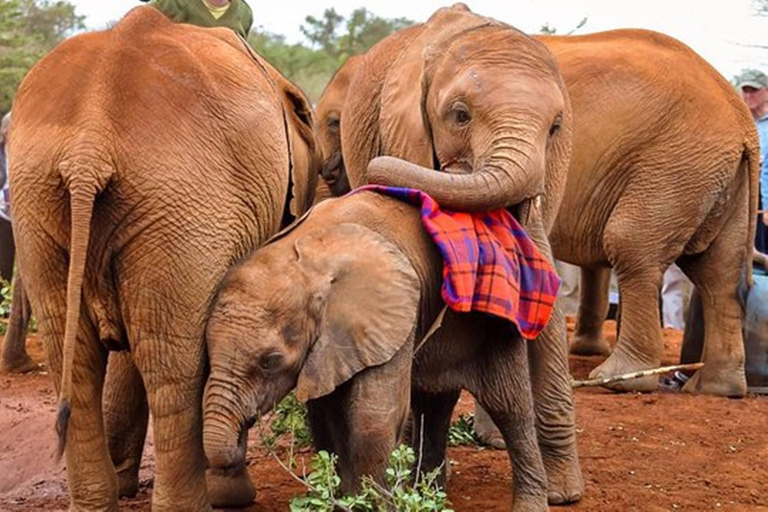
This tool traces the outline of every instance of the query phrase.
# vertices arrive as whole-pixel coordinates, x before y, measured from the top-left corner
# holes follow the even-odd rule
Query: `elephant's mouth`
[[[340,151],[336,151],[324,164],[320,172],[322,177],[328,185],[333,185],[337,183],[341,176],[345,171],[342,155]]]
[[[526,199],[516,205],[508,208],[508,210],[519,223],[524,227],[530,223],[534,210],[540,208],[541,204],[541,194],[527,199]]]

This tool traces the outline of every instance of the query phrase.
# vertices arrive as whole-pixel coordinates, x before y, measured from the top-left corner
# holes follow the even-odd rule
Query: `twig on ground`
[[[703,367],[705,363],[688,364],[663,367],[635,372],[601,379],[581,380],[572,380],[572,388],[592,386],[599,386],[612,383],[630,380],[647,376],[665,373],[678,370],[697,370]]]

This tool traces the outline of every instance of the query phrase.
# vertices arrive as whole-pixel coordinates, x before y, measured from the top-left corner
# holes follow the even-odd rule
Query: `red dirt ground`
[[[656,510],[768,510],[768,399],[751,396],[741,400],[659,393],[618,395],[601,389],[576,389],[578,441],[586,488],[584,499],[574,506],[553,508],[562,511]],[[66,480],[63,465],[54,463],[55,436],[52,429],[56,401],[47,374],[38,373],[21,376],[0,376],[0,510],[67,510]],[[459,447],[448,450],[453,472],[448,487],[449,497],[456,511],[511,510],[510,467],[505,453],[473,447]],[[246,511],[286,510],[291,497],[303,491],[302,486],[281,469],[252,433],[249,451],[249,471],[258,489],[257,502]],[[120,502],[123,510],[149,510],[153,457],[150,437],[141,472],[142,488],[137,498]],[[668,329],[665,333],[665,363],[673,364],[677,361],[681,334]],[[601,358],[571,357],[571,371],[576,378],[584,378]],[[39,341],[33,338],[28,343],[32,357],[41,362],[44,356]],[[456,414],[473,410],[471,397],[463,395]],[[612,343],[616,338],[613,323],[607,324],[606,333]]]

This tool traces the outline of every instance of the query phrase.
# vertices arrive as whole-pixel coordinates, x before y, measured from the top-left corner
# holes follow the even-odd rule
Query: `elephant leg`
[[[149,411],[143,382],[129,352],[113,352],[109,357],[103,404],[105,426],[110,456],[117,473],[119,497],[132,497],[137,494],[139,485],[139,469],[148,425]]]
[[[513,510],[547,510],[548,497],[547,476],[536,434],[536,419],[527,354],[529,343],[521,338],[503,339],[500,329],[492,347],[484,358],[472,391],[478,401],[488,413],[500,431],[504,439],[513,470],[514,482],[514,495]]]
[[[480,443],[491,447],[498,450],[502,450],[506,448],[505,442],[500,432],[487,412],[480,403],[476,403],[475,408],[474,431]]]
[[[700,294],[695,287],[692,291],[689,304],[688,313],[686,318],[680,358],[680,364],[688,364],[700,362],[702,357],[704,337],[703,307]]]
[[[385,484],[385,473],[390,455],[402,437],[410,406],[410,395],[412,343],[407,343],[388,363],[365,369],[350,380],[338,387],[331,395],[313,401],[310,415],[313,434],[321,446],[331,446],[333,452],[338,455],[338,468],[341,479],[341,491],[346,494],[360,491],[360,478],[367,474],[380,484]]]
[[[589,379],[604,378],[658,367],[661,362],[663,347],[660,325],[660,316],[658,299],[662,272],[657,266],[652,268],[645,262],[646,268],[628,271],[620,265],[617,269],[621,299],[621,328],[617,343],[608,359],[590,373]],[[652,391],[658,388],[658,376],[643,377],[606,386],[616,391]],[[648,258],[655,265],[656,260]]]
[[[19,271],[14,276],[12,301],[8,328],[3,343],[2,360],[0,364],[0,371],[11,373],[25,373],[37,369],[38,365],[29,357],[26,351],[26,341],[27,331],[31,314],[31,308]]]
[[[77,349],[73,371],[71,410],[67,439],[66,456],[70,494],[72,502],[69,510],[117,510],[118,486],[116,474],[109,455],[104,428],[104,421],[102,413],[102,391],[105,378],[108,352],[100,342],[94,328],[83,313],[80,319],[81,328],[77,338]]]
[[[4,219],[0,218],[0,278],[8,282],[12,281],[15,258],[15,245],[13,237],[13,233],[12,224]]]
[[[571,503],[581,499],[584,489],[584,484],[577,451],[574,408],[569,366],[566,321],[558,300],[555,305],[550,321],[537,339],[528,345],[528,355],[534,402],[537,420],[536,425],[541,454],[547,474],[548,488],[548,500],[551,505]],[[528,232],[547,261],[554,262],[551,247],[541,225],[535,224],[528,227]]]
[[[102,392],[107,361],[107,352],[100,340],[84,306],[80,312],[75,348],[75,355],[72,370],[72,387],[65,453],[71,511],[118,511],[117,479],[108,452],[102,413]],[[68,260],[58,247],[49,244],[48,240],[28,236],[24,264],[24,285],[35,311],[39,313],[39,334],[44,343],[49,372],[56,394],[60,392],[63,360],[62,355],[65,324]]]
[[[578,316],[574,336],[570,346],[570,353],[589,356],[594,355],[609,356],[612,350],[603,335],[603,325],[606,318],[609,306],[608,296],[609,297],[611,269],[603,267],[581,267],[581,292]]]
[[[155,453],[155,475],[152,499],[152,511],[201,510],[211,510],[205,483],[205,461],[202,438],[202,405],[204,381],[204,361],[202,332],[197,337],[187,336],[175,337],[167,333],[156,333],[154,337],[149,337],[154,329],[146,329],[144,337],[132,342],[136,338],[129,332],[135,363],[143,378],[152,419]],[[164,326],[172,332],[183,333],[186,325],[195,324],[195,320],[176,318]]]
[[[413,417],[413,427],[411,445],[421,462],[421,469],[423,473],[432,471],[442,466],[439,479],[440,484],[444,485],[448,477],[449,468],[446,462],[445,456],[452,413],[462,391],[458,390],[441,393],[432,393],[414,390],[411,395],[411,409]]]
[[[684,391],[732,397],[742,397],[746,394],[745,355],[742,327],[742,309],[738,294],[739,281],[747,261],[746,246],[743,242],[746,237],[746,228],[734,229],[740,225],[746,226],[746,210],[735,213],[703,254],[682,260],[680,265],[696,287],[703,312],[704,338],[701,354],[704,367],[695,373],[683,388]]]

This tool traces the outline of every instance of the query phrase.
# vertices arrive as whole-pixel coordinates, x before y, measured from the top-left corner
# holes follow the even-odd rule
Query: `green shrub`
[[[441,467],[429,473],[414,475],[416,456],[412,448],[402,445],[392,452],[386,472],[386,489],[367,477],[362,479],[362,489],[357,495],[341,496],[339,489],[341,481],[336,471],[337,456],[321,451],[311,459],[311,472],[303,481],[308,488],[306,496],[294,498],[290,505],[291,512],[332,512],[333,510],[382,512],[390,510],[409,512],[425,512],[429,511],[452,512],[446,494],[436,481]],[[410,483],[414,480],[418,480],[415,486]]]
[[[448,444],[451,446],[466,445],[478,445],[478,441],[474,429],[474,413],[469,413],[460,415],[457,421],[450,426],[448,434]]]

